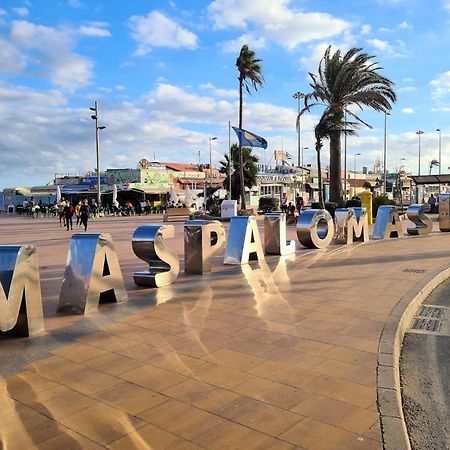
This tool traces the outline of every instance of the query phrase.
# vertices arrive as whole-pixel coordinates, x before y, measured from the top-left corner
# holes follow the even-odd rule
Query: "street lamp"
[[[212,141],[219,139],[216,137],[209,137],[209,182],[211,188],[212,186]],[[204,197],[204,208],[206,212],[206,195],[207,191],[206,188],[206,184],[205,182]]]
[[[425,133],[421,130],[419,130],[415,133],[418,135],[418,147],[419,153],[418,158],[419,156],[418,165],[418,174],[420,177],[421,167],[421,135]]]
[[[354,168],[355,190],[355,195],[356,193],[356,160],[357,156],[361,155],[361,153],[355,153],[354,156]]]
[[[96,161],[97,169],[96,167],[97,173],[97,207],[100,208],[101,204],[101,188],[100,175],[99,152],[99,130],[102,130],[106,128],[106,126],[99,126],[98,124],[99,118],[98,120],[99,114],[98,103],[96,100],[93,107],[88,108],[95,113],[90,117],[95,121],[96,135]]]
[[[301,159],[301,118],[300,113],[301,109],[300,105],[301,99],[305,97],[305,94],[304,94],[299,91],[293,94],[293,98],[298,100],[298,121],[297,125],[298,141],[298,166],[301,167],[303,166],[303,162]],[[303,174],[303,168],[302,170],[302,176]]]
[[[304,168],[303,170],[304,164],[304,150],[306,150],[310,148],[307,146],[303,147],[302,146],[301,157],[301,192],[302,194],[300,195],[303,195],[304,177]]]
[[[439,141],[439,175],[441,175],[441,131],[439,128],[435,130],[438,132],[439,138],[438,143]]]
[[[387,116],[391,114],[385,110],[384,115],[385,115],[384,120],[384,151],[383,172],[383,194],[386,195],[387,185],[387,169],[386,167],[387,163],[386,158],[387,160]]]

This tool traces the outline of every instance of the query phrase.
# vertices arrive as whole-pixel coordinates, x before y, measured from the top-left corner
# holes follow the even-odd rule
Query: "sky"
[[[321,0],[182,0],[166,1],[154,0],[125,2],[117,0],[1,0],[0,5],[0,187],[43,185],[53,179],[55,173],[83,173],[96,167],[95,128],[89,108],[98,100],[100,124],[107,126],[100,133],[100,169],[135,167],[140,159],[192,163],[209,161],[209,137],[218,137],[212,143],[212,160],[217,163],[228,149],[228,122],[238,125],[238,83],[235,62],[242,44],[247,44],[261,60],[265,84],[256,92],[245,95],[243,127],[267,139],[269,146],[265,152],[255,149],[262,162],[273,164],[273,151],[284,150],[291,154],[296,162],[297,148],[295,92],[310,93],[309,72],[315,73],[327,46],[345,51],[352,47],[360,47],[376,58],[382,68],[382,73],[394,82],[398,100],[387,120],[387,170],[397,170],[401,165],[412,173],[418,173],[419,130],[425,131],[421,138],[421,174],[428,173],[431,159],[438,159],[439,140],[436,128],[441,130],[443,174],[450,171],[450,0],[351,0],[336,2]],[[373,167],[377,158],[382,160],[384,140],[384,114],[364,110],[361,115],[372,127],[347,140],[348,168]],[[322,111],[318,109],[302,117],[302,144],[305,164],[315,162],[313,129]],[[328,144],[323,149],[323,166],[328,164]]]

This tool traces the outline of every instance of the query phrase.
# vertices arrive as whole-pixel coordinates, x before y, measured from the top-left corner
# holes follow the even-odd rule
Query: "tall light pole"
[[[440,130],[439,128],[435,130],[438,132],[439,140],[438,138],[439,148],[439,175],[441,175],[441,128]]]
[[[95,121],[96,135],[96,160],[97,182],[97,207],[100,208],[101,204],[101,180],[100,175],[99,152],[99,131],[104,129],[107,127],[98,125],[99,118],[99,114],[98,103],[96,100],[93,107],[88,108],[95,113],[90,117]]]
[[[216,137],[209,137],[209,181],[210,189],[212,186],[212,141],[219,139]],[[207,191],[206,188],[206,184],[205,182],[204,197],[204,206],[206,212],[206,195]]]
[[[418,165],[418,174],[420,177],[421,167],[421,135],[425,133],[421,130],[419,130],[415,133],[418,135],[418,147],[419,153],[418,158],[419,156]],[[419,187],[420,186],[416,185],[416,202],[419,203]]]
[[[385,110],[384,115],[384,148],[383,169],[383,194],[386,195],[387,187],[387,134],[387,116],[391,114]]]
[[[310,148],[307,146],[303,147],[302,146],[301,155],[301,192],[303,195],[304,179],[304,169],[303,171],[304,163],[304,150],[306,150]]]
[[[354,156],[354,172],[355,188],[355,195],[356,193],[356,162],[357,156],[361,155],[361,153],[355,153]]]
[[[297,158],[298,166],[301,167],[302,166],[301,155],[301,119],[300,115],[301,107],[300,102],[301,104],[301,99],[305,97],[305,94],[301,93],[300,91],[297,92],[292,95],[294,99],[298,100],[298,122],[297,127],[298,141],[298,160]]]
[[[420,177],[421,171],[421,135],[425,133],[421,130],[419,130],[415,133],[418,135],[418,148],[419,152],[418,157],[418,174]]]
[[[345,125],[344,134],[344,199],[347,200],[347,129],[347,113],[345,110],[344,115],[344,127]]]

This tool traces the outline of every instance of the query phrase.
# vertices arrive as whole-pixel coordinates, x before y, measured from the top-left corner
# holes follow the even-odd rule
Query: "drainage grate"
[[[423,317],[431,318],[436,319],[442,318],[444,314],[444,309],[442,308],[431,306],[427,306],[423,305],[419,313],[416,315]]]
[[[420,269],[408,268],[406,270],[405,268],[403,272],[412,273],[423,273],[427,270],[423,269]]]
[[[412,329],[417,330],[427,331],[434,332],[439,332],[440,328],[441,328],[442,322],[439,320],[432,319],[416,318],[413,324]]]

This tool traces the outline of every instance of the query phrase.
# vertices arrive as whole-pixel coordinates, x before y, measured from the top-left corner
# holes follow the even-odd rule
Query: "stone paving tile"
[[[112,352],[107,352],[107,354],[96,358],[88,360],[83,362],[83,365],[114,376],[117,376],[125,372],[141,367],[145,364],[144,362],[135,360]]]
[[[41,450],[59,450],[63,449],[68,450],[97,450],[104,449],[104,446],[100,445],[89,439],[73,431],[64,428],[64,431],[56,435],[56,436],[37,445],[34,448]],[[8,449],[12,449],[14,447],[8,447]]]
[[[125,413],[103,403],[98,403],[95,407],[89,408],[71,416],[64,418],[59,422],[68,428],[102,445],[105,445],[143,426],[144,422],[133,416]]]
[[[344,380],[349,381],[370,387],[375,385],[376,381],[376,370],[373,368],[369,368],[353,364],[350,364],[330,359],[327,359],[314,366],[314,370],[323,374],[332,376]]]
[[[108,352],[102,349],[80,343],[76,343],[53,351],[51,352],[55,355],[64,358],[77,363],[82,363],[86,361],[104,356],[108,354]]]
[[[192,377],[213,385],[226,389],[230,388],[253,378],[251,374],[224,366],[208,363],[208,365],[197,368],[192,371]]]
[[[177,435],[183,438],[191,441],[200,436],[210,429],[216,426],[224,423],[224,419],[218,416],[176,400],[171,399],[155,407],[139,414],[139,418],[145,421]]]
[[[248,427],[265,433],[275,437],[282,433],[294,424],[302,420],[303,416],[285,410],[254,399],[243,396],[216,410],[216,414]]]
[[[203,357],[202,359],[209,362],[243,371],[246,371],[266,361],[267,360],[259,357],[253,356],[226,348],[223,348]],[[263,355],[266,357],[267,353]]]

